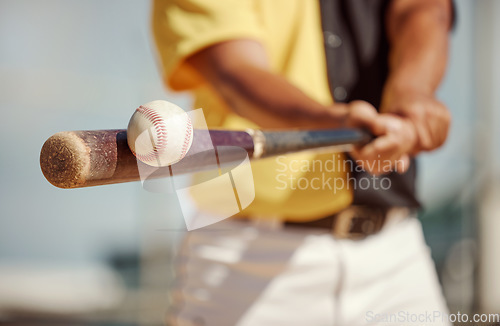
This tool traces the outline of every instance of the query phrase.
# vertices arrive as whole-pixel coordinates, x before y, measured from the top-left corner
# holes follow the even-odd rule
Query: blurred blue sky
[[[0,106],[2,114],[0,136],[0,261],[48,261],[81,262],[99,259],[113,249],[134,248],[139,240],[141,187],[136,183],[67,191],[55,188],[46,182],[39,168],[39,152],[44,141],[53,133],[64,130],[126,128],[129,118],[137,106],[153,99],[167,99],[187,108],[187,98],[166,94],[159,77],[150,45],[149,20],[149,1],[80,1],[52,0],[46,1],[0,0]]]

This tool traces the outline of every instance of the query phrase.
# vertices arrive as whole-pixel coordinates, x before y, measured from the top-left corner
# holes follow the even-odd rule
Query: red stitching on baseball
[[[184,157],[187,153],[190,142],[192,135],[192,128],[191,119],[188,117],[186,134],[184,140],[184,142],[182,148],[181,155],[180,159],[184,158]]]
[[[144,162],[155,160],[161,152],[162,153],[166,148],[167,142],[167,129],[164,121],[161,116],[152,109],[141,105],[137,110],[137,111],[145,116],[153,125],[155,129],[157,136],[156,144],[153,144],[153,150],[145,154],[140,154],[133,152],[134,155]]]

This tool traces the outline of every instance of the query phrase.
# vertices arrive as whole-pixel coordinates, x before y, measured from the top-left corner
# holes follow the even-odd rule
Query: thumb
[[[363,128],[367,129],[376,136],[381,135],[386,133],[386,127],[382,120],[379,119],[380,115],[372,105],[367,102],[361,101],[354,101],[349,104],[350,115],[350,119],[349,123],[352,127]]]

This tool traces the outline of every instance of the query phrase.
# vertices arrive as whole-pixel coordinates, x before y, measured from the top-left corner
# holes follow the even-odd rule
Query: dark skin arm
[[[386,19],[388,28],[387,33],[390,44],[390,55],[389,60],[390,72],[389,77],[384,89],[381,111],[381,118],[387,120],[385,124],[390,128],[386,132],[389,136],[375,141],[354,153],[357,158],[365,162],[375,161],[380,153],[387,153],[391,160],[395,160],[394,166],[401,172],[405,171],[409,166],[409,157],[423,151],[429,151],[437,148],[443,144],[447,136],[451,119],[449,112],[445,106],[435,98],[435,92],[445,72],[448,54],[448,35],[452,19],[452,8],[449,0],[398,0],[391,3]],[[369,171],[376,174],[383,171]]]
[[[360,127],[370,130],[373,134],[383,135],[385,128],[379,120],[376,110],[366,102],[356,101],[346,104],[337,104],[326,106],[314,101],[298,88],[282,77],[270,71],[269,61],[263,46],[258,41],[241,39],[229,41],[213,45],[191,56],[187,62],[199,73],[230,108],[236,113],[264,128],[277,129],[305,128],[310,129],[318,129],[348,127]]]
[[[316,102],[299,89],[280,76],[271,72],[267,55],[262,45],[258,41],[241,39],[220,43],[203,50],[189,58],[187,63],[193,66],[201,75],[216,91],[231,109],[240,115],[252,121],[265,128],[328,128],[337,127],[341,125],[347,113],[345,106],[338,106],[336,110]]]

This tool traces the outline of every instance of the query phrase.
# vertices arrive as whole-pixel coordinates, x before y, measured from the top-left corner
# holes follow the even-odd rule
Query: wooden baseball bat
[[[221,157],[221,149],[225,160],[237,159],[242,157],[230,149],[237,147],[245,150],[251,160],[277,155],[307,150],[334,146],[353,145],[360,145],[368,142],[373,138],[368,132],[357,129],[340,129],[297,131],[267,131],[255,130],[239,131],[217,130],[194,130],[193,134],[193,142],[185,158],[169,167],[161,168],[153,168],[137,160],[130,150],[127,141],[126,130],[67,131],[54,134],[44,144],[41,150],[40,159],[41,169],[46,179],[56,187],[65,188],[76,188],[135,181],[140,181],[139,169],[155,169],[155,177],[172,175],[172,170],[177,174],[194,172],[218,167],[217,157]]]

